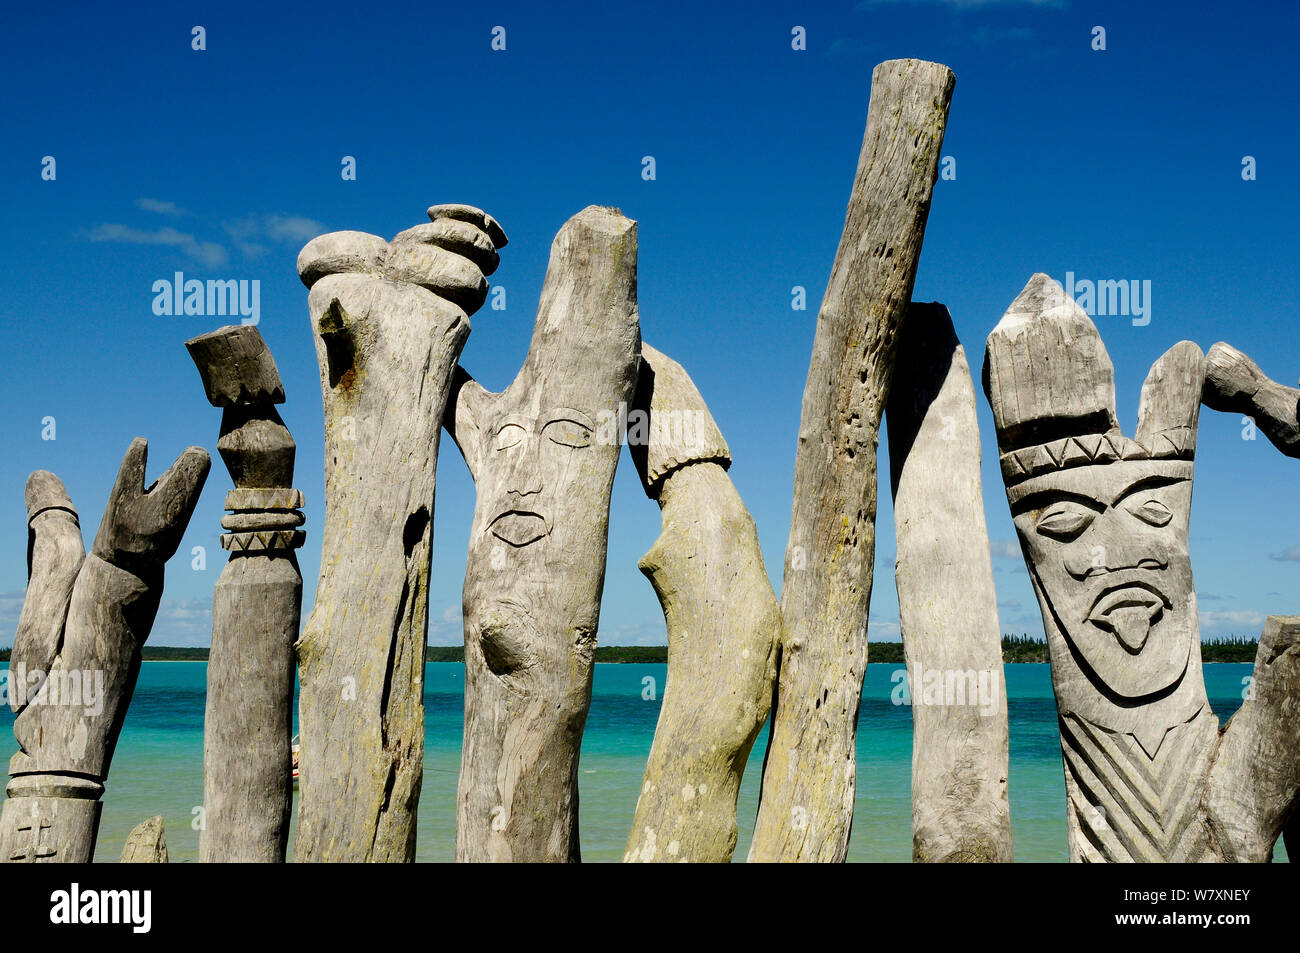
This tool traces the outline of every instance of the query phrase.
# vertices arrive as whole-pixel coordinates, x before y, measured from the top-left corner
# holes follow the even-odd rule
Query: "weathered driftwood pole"
[[[638,565],[654,587],[664,611],[669,643],[668,675],[661,710],[624,859],[630,862],[727,862],[737,842],[736,798],[750,751],[767,718],[775,672],[775,648],[780,629],[780,610],[765,568],[755,524],[726,472],[731,462],[730,451],[698,391],[681,365],[643,343],[640,376],[626,440],[648,496],[661,504],[663,532]]]
[[[614,210],[591,206],[571,218],[555,237],[527,360],[507,390],[493,395],[460,370],[446,422],[476,482],[477,498],[468,550],[463,602],[466,657],[465,724],[459,789],[456,858],[462,861],[574,861],[579,860],[577,769],[580,743],[590,702],[592,669],[606,556],[609,499],[621,444],[618,423],[634,392],[640,349],[636,293],[637,225]]]
[[[470,331],[468,314],[482,304],[505,237],[490,215],[459,205],[430,208],[431,223],[404,231],[389,242],[361,232],[334,232],[314,239],[299,253],[298,270],[308,288],[325,412],[326,514],[317,597],[298,647],[300,687],[300,814],[294,859],[306,861],[412,861],[414,856],[424,737],[423,680],[436,467],[441,423],[458,355]]]
[[[275,362],[255,325],[226,327],[185,342],[201,376],[209,402],[224,409],[218,449],[236,485],[227,495],[221,544],[231,555],[215,587],[204,728],[204,821],[200,836],[200,862],[284,862],[292,807],[291,751],[296,654],[293,648],[299,633],[302,581],[294,551],[304,543],[302,496],[292,485],[296,445],[274,406],[286,399]]]
[[[1286,712],[1285,706],[1297,704],[1296,667],[1300,657],[1295,618],[1268,617],[1258,650],[1250,697],[1229,724],[1224,750],[1211,776],[1218,812],[1228,824],[1236,817],[1235,834],[1241,840],[1254,845],[1248,853],[1267,858],[1276,839],[1271,822],[1279,810],[1291,812],[1282,836],[1291,861],[1300,863],[1300,807],[1295,804],[1295,773],[1300,763],[1294,756],[1296,744],[1296,711]],[[1300,459],[1300,391],[1269,379],[1249,357],[1222,341],[1209,349],[1202,402],[1212,409],[1251,417],[1255,424],[1284,455]],[[1247,784],[1232,781],[1246,770],[1267,775]]]
[[[867,657],[867,621],[873,569],[877,483],[876,460],[879,422],[888,398],[898,329],[910,300],[954,84],[953,73],[942,65],[915,60],[894,60],[875,67],[866,130],[839,248],[819,315],[804,398],[795,471],[793,507],[782,594],[783,634],[778,658],[779,675],[751,860],[842,861],[846,855],[856,788],[856,724]]]
[[[1300,618],[1269,618],[1257,657],[1253,695],[1223,731],[1208,704],[1202,675],[1197,610],[1187,539],[1199,408],[1206,376],[1206,360],[1195,343],[1179,342],[1154,364],[1143,387],[1135,436],[1123,437],[1116,418],[1113,367],[1091,320],[1055,281],[1036,274],[988,338],[984,384],[994,415],[1008,500],[1045,622],[1065,765],[1071,859],[1077,861],[1265,861],[1296,805],[1300,774],[1300,753],[1295,744],[1295,713],[1300,706]]]
[[[93,857],[104,785],[139,669],[141,647],[151,629],[163,589],[164,565],[179,545],[211,463],[202,448],[189,447],[156,483],[145,489],[147,442],[138,437],[127,451],[89,555],[82,560],[68,533],[68,515],[75,525],[75,511],[62,484],[53,474],[37,471],[28,481],[30,586],[49,580],[59,595],[30,588],[11,664],[11,682],[38,689],[24,697],[13,727],[20,750],[10,761],[10,780],[0,822],[0,860],[89,862]],[[52,645],[47,638],[51,632],[58,634]]]
[[[980,478],[980,444],[974,390],[967,361],[946,308],[938,304],[912,304],[901,332],[895,372],[900,385],[892,390],[887,409],[889,448],[897,544],[896,579],[914,728],[912,761],[913,859],[919,862],[1011,862],[1012,848],[1008,792],[1008,719],[996,598]]]
[[[118,862],[125,863],[165,863],[169,861],[163,817],[156,814],[137,825],[130,833]]]

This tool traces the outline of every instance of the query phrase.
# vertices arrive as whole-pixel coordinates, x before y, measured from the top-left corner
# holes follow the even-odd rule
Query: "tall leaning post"
[[[781,607],[783,626],[776,691],[757,822],[749,858],[760,861],[844,861],[847,851],[856,791],[856,724],[867,657],[867,623],[873,571],[877,486],[876,455],[881,417],[888,399],[899,328],[910,301],[955,80],[951,70],[940,64],[908,59],[883,62],[874,70],[866,129],[841,240],[819,314],[803,401]]]
[[[293,857],[308,862],[413,862],[424,745],[423,683],[437,460],[441,426],[458,357],[470,331],[469,316],[483,304],[506,237],[497,222],[483,211],[466,205],[438,205],[427,210],[430,221],[401,232],[391,240],[352,230],[315,237],[300,252],[297,269],[306,287],[319,369],[325,421],[325,517],[317,595],[297,646],[300,688],[300,805]]]
[[[1008,792],[1009,729],[997,602],[980,477],[981,453],[974,386],[967,361],[946,306],[912,303],[901,337],[895,371],[909,386],[893,388],[887,410],[890,466],[897,549],[895,569],[901,631],[910,686],[913,727],[912,780],[913,860],[917,862],[1011,862],[1012,838]],[[944,695],[957,677],[956,697]]]
[[[204,729],[204,823],[200,836],[200,862],[283,862],[286,854],[293,797],[291,759],[294,681],[303,584],[294,550],[304,543],[302,494],[292,487],[296,445],[275,407],[286,399],[274,359],[256,327],[236,325],[193,338],[185,344],[202,377],[208,401],[223,410],[218,450],[236,486],[226,496],[221,545],[231,556],[215,587]]]

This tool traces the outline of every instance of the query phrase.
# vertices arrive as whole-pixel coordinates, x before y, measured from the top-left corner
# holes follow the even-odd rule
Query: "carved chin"
[[[1078,655],[1109,690],[1122,697],[1139,698],[1162,692],[1178,682],[1184,674],[1190,657],[1194,628],[1178,615],[1140,605],[1118,605],[1104,619],[1092,618],[1064,634]]]
[[[498,516],[488,528],[493,536],[514,547],[524,547],[544,537],[550,532],[545,519],[537,513],[526,511],[509,511]]]

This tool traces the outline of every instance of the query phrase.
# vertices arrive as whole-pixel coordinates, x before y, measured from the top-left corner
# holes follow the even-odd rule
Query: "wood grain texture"
[[[424,737],[423,678],[436,468],[441,424],[457,359],[470,330],[466,308],[487,292],[483,272],[476,263],[441,245],[437,234],[405,235],[381,248],[377,237],[349,231],[314,238],[299,255],[299,273],[307,286],[324,405],[326,517],[316,601],[297,647],[300,682],[300,815],[294,859],[305,861],[413,861]],[[486,234],[488,216],[478,212],[478,229]]]
[[[1300,390],[1280,384],[1270,379],[1246,354],[1220,341],[1212,346],[1206,357],[1207,367],[1203,397],[1204,404],[1212,409],[1251,417],[1257,426],[1280,451],[1289,457],[1300,457],[1300,420],[1296,411],[1300,404]]]
[[[971,372],[947,309],[939,304],[913,304],[901,331],[895,376],[907,385],[892,388],[887,415],[897,554],[895,569],[901,629],[909,678],[913,731],[912,778],[913,860],[919,862],[1011,862],[1012,846],[1008,792],[1008,719],[996,596],[980,479],[980,440]]]
[[[13,731],[21,749],[11,758],[8,797],[0,814],[0,859],[11,861],[89,862],[93,856],[104,784],[139,671],[141,648],[151,629],[162,594],[165,562],[174,554],[193,511],[211,463],[205,450],[189,447],[157,481],[146,487],[147,441],[137,437],[125,454],[90,553],[81,564],[71,590],[62,635],[39,693],[15,719]],[[66,528],[41,521],[32,524],[36,533],[64,533]],[[39,509],[50,496],[39,493],[29,495],[28,503]],[[37,539],[33,553],[43,548]]]
[[[729,862],[738,838],[736,803],[748,756],[768,716],[775,673],[775,649],[780,630],[780,610],[765,568],[755,524],[726,472],[731,455],[698,390],[681,365],[644,343],[635,410],[649,415],[645,443],[628,443],[648,496],[658,501],[662,512],[662,533],[638,564],[660,599],[667,625],[669,656],[663,700],[624,859],[629,862]]]
[[[155,815],[142,822],[131,831],[124,846],[119,862],[124,863],[169,863],[163,816]]]
[[[296,659],[294,645],[299,635],[302,581],[293,549],[302,543],[300,496],[291,486],[296,445],[273,405],[284,401],[284,391],[271,353],[255,326],[228,326],[185,342],[213,405],[225,408],[218,447],[239,492],[228,496],[225,507],[236,511],[221,522],[233,532],[222,538],[222,547],[232,552],[214,591],[204,728],[204,820],[198,856],[202,862],[284,862],[286,854],[293,797],[291,750]]]
[[[460,371],[446,422],[475,479],[477,498],[468,549],[463,601],[466,654],[465,721],[458,800],[456,858],[462,861],[575,861],[579,859],[577,770],[580,744],[590,702],[592,669],[605,567],[609,499],[621,443],[615,420],[633,397],[640,349],[636,287],[636,224],[614,210],[591,206],[571,218],[555,237],[527,359],[512,383],[500,394],[491,394]]]
[[[802,409],[782,599],[783,626],[777,691],[751,860],[842,861],[846,855],[856,787],[856,724],[867,657],[867,623],[874,555],[878,427],[889,393],[898,329],[909,304],[955,79],[943,65],[916,60],[893,60],[875,67],[864,139],[839,248],[819,315]]]
[[[74,583],[85,556],[78,515],[61,480],[49,471],[35,471],[29,476],[25,492],[28,517],[28,586],[10,656],[10,673],[48,672],[56,655],[63,632]],[[28,683],[20,685],[11,678],[9,705],[16,714],[20,713],[38,686]]]

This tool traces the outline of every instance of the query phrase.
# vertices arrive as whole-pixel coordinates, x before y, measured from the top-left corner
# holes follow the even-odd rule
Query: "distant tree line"
[[[1234,635],[1202,641],[1202,658],[1204,662],[1230,662],[1249,663],[1254,662],[1258,646],[1258,638],[1242,638]],[[667,659],[667,646],[605,646],[596,648],[595,661],[599,663],[635,663],[642,664],[665,663]],[[1023,633],[1019,635],[1005,634],[1002,639],[1003,659],[1005,663],[1048,663],[1046,641]],[[207,661],[209,652],[207,647],[150,646],[145,644],[142,655],[144,661]],[[905,660],[902,642],[875,642],[870,645],[869,662],[883,664],[903,664]],[[426,662],[464,662],[464,646],[426,646]],[[0,648],[0,662],[9,662],[10,648]]]

